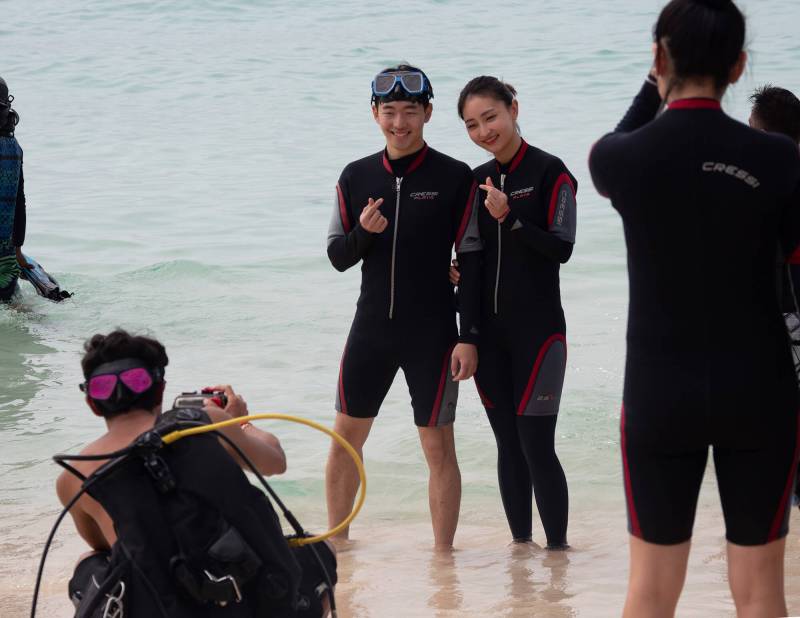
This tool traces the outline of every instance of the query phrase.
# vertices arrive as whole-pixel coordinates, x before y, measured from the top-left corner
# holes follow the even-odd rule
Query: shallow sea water
[[[131,2],[44,0],[4,5],[3,74],[16,97],[29,207],[27,249],[76,296],[61,306],[45,302],[25,287],[19,304],[0,311],[0,617],[26,616],[41,545],[57,514],[52,453],[75,450],[103,429],[81,401],[79,361],[82,343],[90,334],[119,326],[151,333],[164,341],[170,356],[167,396],[219,381],[232,383],[243,393],[254,411],[287,411],[330,424],[338,363],[358,292],[358,269],[341,276],[330,267],[323,249],[335,183],[344,164],[381,148],[382,140],[369,112],[369,80],[382,67],[404,60],[421,65],[434,81],[436,110],[425,134],[430,145],[477,166],[486,156],[469,142],[454,110],[458,91],[469,78],[484,73],[499,75],[518,87],[523,134],[530,142],[562,157],[579,180],[579,228],[575,254],[561,274],[571,353],[557,440],[571,490],[570,553],[551,555],[537,548],[510,548],[496,484],[492,434],[471,383],[462,388],[456,431],[464,485],[461,522],[453,555],[433,554],[427,513],[426,472],[402,379],[392,389],[365,449],[370,491],[349,545],[340,555],[339,603],[341,616],[618,616],[624,599],[627,553],[618,435],[627,297],[624,246],[618,216],[591,186],[585,163],[591,143],[618,121],[649,67],[649,31],[662,3],[648,0],[506,2],[501,10],[473,0],[395,3],[221,1]],[[800,91],[797,69],[800,51],[794,28],[800,8],[791,0],[742,1],[750,21],[750,71],[723,103],[730,114],[745,120],[751,89],[767,81]],[[712,474],[703,487],[682,616],[732,616],[725,574],[723,526]],[[323,470],[328,441],[302,427],[269,423],[285,444],[291,469],[273,484],[309,529],[324,527]],[[46,572],[40,616],[69,616],[65,584],[82,545],[67,524],[59,532]],[[793,531],[787,550],[787,591],[792,609],[800,614],[800,537]],[[545,542],[537,519],[533,538]]]

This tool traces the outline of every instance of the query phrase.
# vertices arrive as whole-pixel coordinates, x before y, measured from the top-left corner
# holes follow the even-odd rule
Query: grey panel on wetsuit
[[[458,246],[455,248],[457,253],[465,253],[479,251],[483,251],[483,243],[481,239],[478,226],[479,202],[479,193],[476,189],[469,220],[466,229]]]
[[[341,238],[346,236],[343,223],[341,217],[338,190],[334,200],[334,210],[329,224],[329,228],[327,238],[327,245],[330,246],[337,238]]]
[[[800,314],[796,313],[785,313],[784,317],[790,340],[793,361],[796,374],[798,376],[798,380],[800,383]]]
[[[337,382],[335,398],[335,410],[338,412],[342,412],[342,397],[343,395],[340,382],[338,380]]]
[[[567,182],[561,184],[557,198],[553,220],[550,225],[549,231],[559,238],[563,240],[574,244],[576,236],[576,225],[577,221],[576,204],[576,198],[572,189]]]
[[[526,416],[544,416],[558,414],[565,373],[567,350],[564,341],[557,340],[550,345],[543,359],[539,369],[531,396],[523,413]]]
[[[446,381],[437,419],[436,426],[443,426],[451,424],[455,421],[459,387],[458,382],[454,381],[448,365],[446,372]]]

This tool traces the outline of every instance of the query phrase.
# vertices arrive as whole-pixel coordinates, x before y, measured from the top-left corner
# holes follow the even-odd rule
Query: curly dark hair
[[[165,368],[169,361],[164,347],[158,340],[145,336],[133,335],[122,329],[118,328],[107,335],[95,334],[84,345],[85,353],[81,361],[84,376],[87,380],[94,370],[102,364],[126,358],[135,358],[140,360],[151,369]],[[153,388],[136,399],[136,408],[151,409],[162,402],[163,389]],[[103,416],[107,418],[128,411],[124,410],[116,413],[107,413]]]

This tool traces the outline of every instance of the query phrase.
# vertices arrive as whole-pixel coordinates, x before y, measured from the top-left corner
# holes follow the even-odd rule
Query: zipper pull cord
[[[393,314],[395,294],[395,275],[397,238],[399,225],[399,214],[402,177],[396,177],[396,203],[391,260],[390,281],[390,296],[389,319],[393,319]]]
[[[499,291],[500,273],[502,257],[502,230],[500,221],[498,219],[497,224],[498,252],[497,265],[495,289],[494,300],[494,312],[496,316],[499,312],[498,303]],[[501,192],[504,192],[506,174],[501,174],[500,179],[500,188]]]

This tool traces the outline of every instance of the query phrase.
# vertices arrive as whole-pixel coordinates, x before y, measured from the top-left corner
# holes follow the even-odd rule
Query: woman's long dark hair
[[[743,14],[732,0],[672,0],[662,11],[654,28],[654,41],[667,51],[673,64],[677,82],[690,78],[712,77],[717,90],[724,91],[729,82],[730,74],[744,48],[746,27]]]

